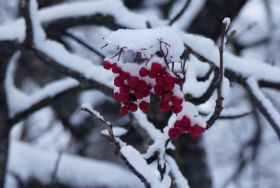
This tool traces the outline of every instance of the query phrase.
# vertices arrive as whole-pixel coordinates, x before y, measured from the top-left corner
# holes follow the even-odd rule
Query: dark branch
[[[184,5],[180,11],[175,15],[173,19],[171,19],[168,25],[171,25],[175,22],[182,16],[189,6],[192,0],[186,0],[185,4]]]

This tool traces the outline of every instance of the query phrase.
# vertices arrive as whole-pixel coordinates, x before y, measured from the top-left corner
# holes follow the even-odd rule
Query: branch
[[[99,120],[106,128],[108,132],[110,140],[113,145],[115,149],[115,154],[119,154],[120,151],[122,147],[118,139],[117,140],[113,132],[112,125],[110,122],[104,120],[104,119],[97,111],[93,110],[90,106],[85,105],[81,107],[81,111],[82,110],[87,112],[95,118]],[[129,162],[125,156],[121,154],[121,158],[125,163],[130,171],[136,175],[144,184],[146,188],[150,188],[151,186],[149,182],[147,180],[141,173],[137,171],[135,167]]]
[[[222,90],[224,74],[224,59],[223,54],[224,52],[226,33],[228,31],[229,23],[225,22],[227,21],[225,18],[222,24],[221,39],[221,43],[219,49],[220,59],[219,74],[219,78],[217,82],[217,96],[215,109],[211,117],[207,120],[206,124],[206,129],[209,129],[215,122],[219,117],[223,109],[223,101],[224,99],[222,95]]]
[[[253,101],[256,103],[257,107],[262,114],[269,123],[274,130],[277,135],[277,136],[280,141],[280,114],[275,108],[271,102],[263,93],[259,87],[258,84],[254,78],[248,78],[244,84],[244,85],[246,88]]]
[[[192,0],[186,0],[185,4],[184,5],[180,11],[175,15],[173,19],[171,19],[168,25],[170,25],[170,26],[175,22],[182,16],[189,6]]]

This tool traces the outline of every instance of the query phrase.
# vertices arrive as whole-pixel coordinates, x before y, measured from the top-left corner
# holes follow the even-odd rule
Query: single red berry
[[[173,96],[172,103],[175,105],[179,105],[183,103],[183,98],[178,98],[180,97]]]
[[[112,67],[112,72],[115,73],[120,73],[122,71],[120,67],[117,66],[117,64],[113,64]]]
[[[174,83],[175,82],[174,77],[173,77],[169,74],[167,74],[164,78],[165,83],[170,84]]]
[[[149,70],[144,67],[143,67],[139,70],[139,74],[141,77],[145,77],[149,75]]]
[[[159,85],[164,85],[164,78],[162,76],[158,76],[155,81],[157,81],[155,82]]]
[[[103,63],[103,65],[104,69],[108,70],[112,68],[112,64],[107,60],[106,59]]]
[[[181,134],[179,129],[175,128],[170,128],[168,132],[169,137],[172,139],[174,139],[180,136],[180,134]]]
[[[204,132],[204,128],[197,124],[195,124],[192,128],[191,135],[194,139],[195,138],[202,134]]]
[[[151,68],[151,72],[153,72],[157,74],[161,71],[162,67],[163,66],[159,63],[156,62],[152,63]]]
[[[174,84],[170,83],[169,84],[165,84],[163,87],[164,91],[169,92],[173,90],[174,86]]]
[[[183,108],[182,105],[174,105],[176,106],[172,106],[172,111],[177,114],[178,113],[180,113],[181,112]]]
[[[136,98],[139,99],[141,99],[145,97],[144,92],[142,91],[136,90],[138,91],[134,91],[136,92],[134,93]]]
[[[181,119],[182,123],[182,131],[187,132],[191,132],[192,128],[191,125],[191,121],[187,116],[183,116],[182,121]]]
[[[162,68],[160,72],[160,75],[164,76],[168,74],[169,74],[166,68]]]
[[[116,92],[113,94],[113,98],[118,101],[122,100],[121,99],[120,93]]]
[[[149,77],[151,78],[155,78],[159,75],[158,74],[157,72],[150,71],[149,73]]]
[[[137,104],[131,102],[131,103],[128,104],[128,108],[131,112],[135,112],[138,108]]]
[[[129,110],[127,106],[121,106],[120,110],[120,114],[123,115],[127,115],[129,112]]]
[[[137,77],[133,76],[129,78],[128,81],[128,85],[133,88],[134,88],[138,85],[139,79]]]
[[[120,87],[124,85],[124,81],[120,76],[116,76],[118,77],[115,77],[114,81],[114,85],[118,87]]]
[[[120,77],[124,80],[125,80],[129,78],[130,76],[130,74],[126,72],[122,71],[121,70]]]
[[[138,81],[137,90],[143,91],[147,89],[148,85],[145,81],[141,80]]]
[[[170,110],[170,106],[169,105],[167,102],[162,102],[164,101],[160,102],[160,106],[159,104],[160,110],[165,111],[166,111]]]
[[[171,101],[173,98],[173,94],[171,93],[167,93],[163,95],[162,101],[167,102]]]
[[[139,108],[144,112],[147,112],[150,108],[150,104],[148,102],[144,101],[143,101],[139,104]]]
[[[177,120],[174,124],[174,127],[180,130],[181,130],[182,126],[182,124],[181,120]]]

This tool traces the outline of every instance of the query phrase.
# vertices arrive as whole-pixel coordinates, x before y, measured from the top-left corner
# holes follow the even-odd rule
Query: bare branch
[[[180,11],[175,15],[173,19],[171,19],[168,25],[171,25],[175,22],[182,16],[189,6],[192,0],[186,0],[185,4],[184,5]]]

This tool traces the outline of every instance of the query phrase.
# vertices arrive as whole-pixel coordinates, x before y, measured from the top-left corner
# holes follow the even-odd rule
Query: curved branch
[[[189,6],[192,0],[186,0],[185,4],[184,5],[180,11],[175,15],[173,19],[171,19],[168,25],[171,25],[175,22],[182,16]]]

